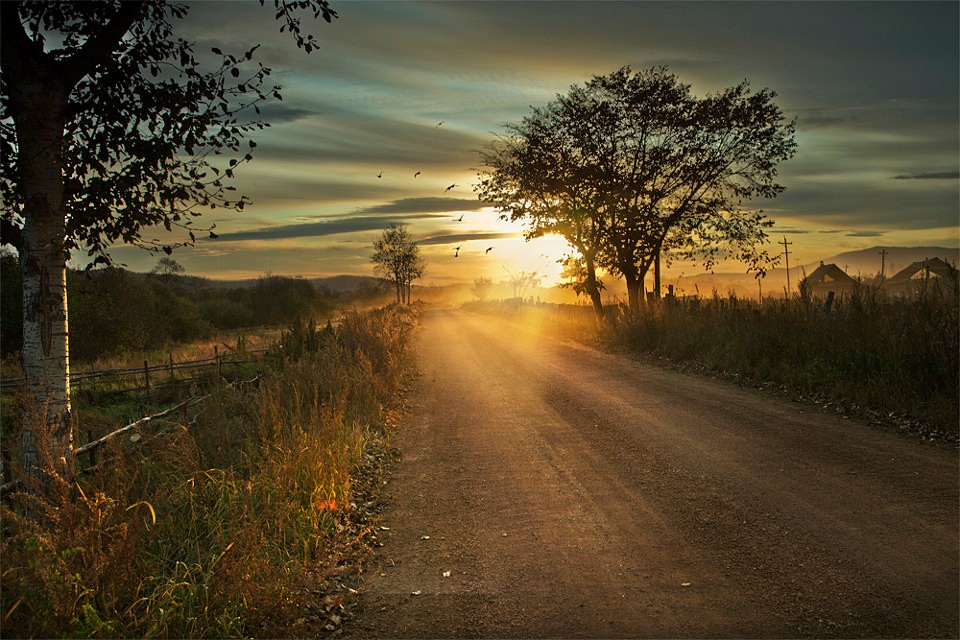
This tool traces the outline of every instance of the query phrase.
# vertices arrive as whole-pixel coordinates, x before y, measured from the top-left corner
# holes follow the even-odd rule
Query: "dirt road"
[[[957,637],[960,600],[958,557],[958,454],[952,447],[930,445],[720,381],[676,373],[537,335],[502,321],[453,310],[436,310],[426,313],[419,337],[419,376],[409,421],[393,438],[403,457],[392,473],[376,564],[363,582],[357,616],[344,631],[356,637]]]

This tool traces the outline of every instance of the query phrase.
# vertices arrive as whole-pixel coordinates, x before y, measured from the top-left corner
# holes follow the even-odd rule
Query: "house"
[[[821,262],[819,267],[801,281],[800,285],[801,291],[806,290],[811,297],[831,298],[852,292],[858,282],[835,264],[825,264]]]
[[[887,293],[897,296],[913,295],[923,290],[937,280],[942,278],[956,282],[958,270],[941,258],[929,258],[922,261],[915,262],[883,282],[880,288]]]

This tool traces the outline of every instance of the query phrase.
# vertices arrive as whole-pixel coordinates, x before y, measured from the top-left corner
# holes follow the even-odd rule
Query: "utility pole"
[[[879,253],[881,256],[881,267],[880,278],[881,282],[884,278],[885,272],[885,258],[887,251],[884,247]]]
[[[782,242],[778,243],[784,246],[785,261],[786,265],[787,277],[787,299],[789,299],[791,294],[790,274],[789,259],[789,251],[788,246],[793,244],[792,242],[788,242],[784,234]]]

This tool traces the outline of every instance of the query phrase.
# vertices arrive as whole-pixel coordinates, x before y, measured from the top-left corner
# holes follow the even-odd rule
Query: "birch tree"
[[[255,47],[235,55],[212,48],[213,62],[199,63],[192,43],[174,36],[174,23],[187,15],[187,6],[165,0],[58,2],[4,0],[0,5],[0,183],[3,242],[14,245],[19,252],[23,285],[23,365],[30,403],[45,417],[39,434],[25,419],[22,438],[24,468],[36,468],[38,436],[45,439],[58,466],[69,471],[72,457],[66,262],[71,252],[87,254],[91,265],[110,264],[109,248],[116,243],[127,243],[168,254],[178,245],[193,244],[198,231],[192,222],[202,211],[218,208],[242,210],[248,201],[229,184],[238,165],[251,161],[255,144],[248,135],[268,125],[257,120],[242,120],[239,114],[272,97],[280,100],[279,87],[267,84],[270,69],[254,61]],[[301,31],[301,12],[330,21],[337,16],[325,0],[273,0],[276,18],[307,54],[315,47],[314,36]],[[143,230],[157,226],[182,233],[182,240],[162,241],[143,236]]]

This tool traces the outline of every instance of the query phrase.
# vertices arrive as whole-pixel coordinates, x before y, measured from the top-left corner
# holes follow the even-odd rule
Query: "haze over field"
[[[371,241],[391,222],[408,224],[429,265],[423,284],[470,282],[480,275],[502,280],[505,268],[536,270],[556,281],[565,244],[555,237],[525,244],[519,226],[502,221],[472,193],[479,153],[508,122],[515,122],[575,84],[630,64],[635,69],[665,64],[699,96],[749,80],[753,88],[771,87],[787,117],[798,117],[798,154],[781,167],[780,180],[788,189],[777,199],[759,203],[776,222],[771,241],[790,240],[791,265],[809,264],[845,252],[884,246],[960,247],[958,109],[960,4],[913,2],[867,3],[449,2],[333,2],[340,19],[311,26],[321,46],[308,57],[295,49],[257,2],[194,2],[180,32],[201,54],[214,47],[239,54],[260,41],[257,54],[283,88],[284,100],[263,107],[263,118],[274,126],[257,134],[255,161],[238,171],[237,188],[255,202],[244,214],[216,213],[202,220],[216,223],[219,236],[173,254],[189,273],[219,279],[251,278],[266,273],[312,277],[371,274]],[[113,255],[132,270],[149,271],[156,257],[124,246]],[[667,275],[700,273],[694,264],[675,264]],[[724,265],[719,271],[744,271],[739,265]]]

